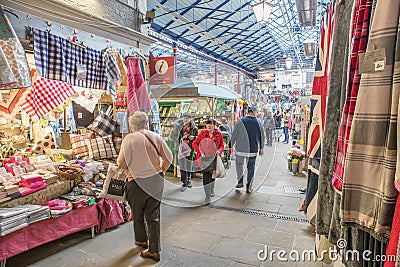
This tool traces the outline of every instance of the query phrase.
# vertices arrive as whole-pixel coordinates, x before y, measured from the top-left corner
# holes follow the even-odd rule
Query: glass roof
[[[156,16],[151,26],[149,34],[156,38],[162,36],[168,37],[168,42],[185,45],[207,57],[222,61],[247,72],[254,73],[261,69],[269,69],[282,67],[285,57],[289,56],[294,59],[293,68],[309,68],[313,66],[315,57],[305,57],[303,47],[303,42],[318,42],[320,17],[324,4],[324,0],[318,0],[317,21],[315,27],[300,27],[295,0],[269,0],[274,6],[268,23],[264,24],[258,23],[251,6],[260,0],[148,0],[148,9],[154,11]],[[309,5],[317,0],[296,0],[299,1],[309,1]]]

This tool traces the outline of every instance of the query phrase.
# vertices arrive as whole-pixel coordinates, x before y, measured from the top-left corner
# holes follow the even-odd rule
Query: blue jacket
[[[236,154],[240,156],[247,156],[252,157],[257,155],[259,149],[263,149],[264,141],[264,130],[261,124],[256,117],[250,116],[246,116],[238,121],[235,126],[229,144],[229,148],[235,146]]]

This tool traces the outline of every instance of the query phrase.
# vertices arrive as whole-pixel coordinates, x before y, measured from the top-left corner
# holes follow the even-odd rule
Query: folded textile
[[[10,217],[22,214],[24,214],[24,212],[27,216],[28,209],[24,208],[20,208],[14,207],[16,208],[0,208],[0,222],[2,222],[6,219]]]
[[[24,223],[22,224],[21,224],[13,228],[3,231],[0,232],[0,235],[3,236],[7,235],[8,234],[18,230],[27,226],[28,226],[28,223]]]
[[[41,186],[37,187],[33,189],[23,188],[20,189],[21,193],[21,196],[24,196],[35,192],[43,189],[48,187],[49,186],[45,183]]]
[[[0,227],[5,227],[7,225],[18,221],[19,222],[26,222],[27,218],[27,213],[24,213],[20,214],[4,219],[0,222]]]

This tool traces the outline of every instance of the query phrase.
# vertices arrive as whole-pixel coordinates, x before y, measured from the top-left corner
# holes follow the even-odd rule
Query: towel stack
[[[37,205],[31,204],[24,204],[26,205],[22,205],[16,206],[20,208],[24,208],[28,209],[28,224],[39,221],[45,219],[50,218],[50,210],[48,206]]]
[[[6,201],[7,197],[9,200],[8,196],[5,186],[0,186],[0,202]]]
[[[17,208],[0,208],[0,236],[4,236],[10,233],[20,229],[24,227],[28,226],[27,220],[28,214],[28,209],[24,208],[19,208],[15,207]]]
[[[41,175],[21,175],[21,178],[20,176],[22,186],[27,188],[34,189],[43,186],[45,182]]]
[[[6,190],[9,197],[14,198],[18,197],[20,196],[19,187],[18,185],[7,185],[6,187],[5,185],[5,190]]]

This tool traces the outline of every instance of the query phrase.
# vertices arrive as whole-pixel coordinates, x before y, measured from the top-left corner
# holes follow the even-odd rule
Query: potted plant
[[[288,159],[290,155],[291,168],[288,169],[294,174],[294,175],[299,172],[299,167],[301,164],[302,158],[303,160],[305,156],[305,152],[304,152],[299,148],[295,146],[288,152]]]

